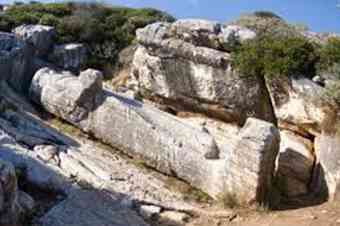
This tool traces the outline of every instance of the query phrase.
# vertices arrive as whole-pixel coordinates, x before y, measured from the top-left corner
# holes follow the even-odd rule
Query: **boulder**
[[[90,191],[76,191],[65,200],[53,208],[39,221],[42,226],[99,226],[149,226],[134,211],[121,205],[121,198],[119,194],[107,194],[102,192]]]
[[[79,77],[73,76],[70,72],[64,71],[60,72],[47,68],[43,68],[37,72],[32,82],[30,90],[31,98],[38,103],[42,104],[48,111],[55,113],[61,117],[66,119],[74,123],[79,123],[88,116],[88,113],[95,107],[102,89],[102,74],[98,71],[89,69],[80,73]],[[40,95],[43,91],[44,95]]]
[[[18,91],[21,92],[25,91],[28,88],[32,78],[26,73],[29,71],[30,63],[29,56],[30,58],[30,51],[25,44],[17,39],[13,34],[9,33],[0,32],[0,71],[1,73],[0,80],[8,81],[9,84]]]
[[[7,162],[5,162],[0,159],[0,225],[13,226],[17,224],[19,220],[18,211],[17,201],[18,197],[17,184],[17,179],[13,165]]]
[[[196,46],[207,47],[209,48],[230,51],[239,44],[245,41],[256,37],[256,33],[249,29],[241,26],[233,25],[223,25],[217,22],[200,19],[180,19],[173,23],[160,22],[149,25],[143,29],[137,30],[137,40],[142,41],[146,44],[151,44],[158,43],[162,40],[169,38],[179,39],[192,44]]]
[[[211,48],[219,48],[218,35],[221,31],[221,24],[217,23],[217,22],[200,19],[180,19],[173,23],[171,27],[172,32],[176,37],[193,44],[196,46],[203,46]]]
[[[37,56],[46,56],[53,46],[56,33],[55,29],[53,27],[41,25],[21,25],[13,30],[13,33],[21,40],[33,47],[34,51]]]
[[[317,187],[323,196],[328,198],[331,201],[340,200],[340,133],[337,128],[339,128],[339,123],[333,123],[335,124],[331,126],[333,129],[325,131],[316,139],[316,152],[319,158],[318,162],[317,181]]]
[[[222,154],[213,136],[207,132],[196,127],[191,126],[175,117],[146,104],[105,91],[97,89],[88,98],[99,96],[101,100],[93,107],[84,109],[88,117],[70,117],[75,111],[64,111],[69,105],[76,109],[84,103],[94,103],[90,101],[79,101],[79,98],[74,98],[74,93],[79,93],[75,96],[87,96],[87,89],[82,89],[81,76],[77,77],[70,74],[59,74],[54,71],[51,77],[51,71],[47,70],[38,72],[34,78],[31,89],[31,97],[48,111],[66,120],[104,142],[120,150],[133,157],[141,157],[146,164],[164,173],[177,176],[214,197],[224,192],[226,187],[237,193],[243,191],[249,194],[246,198],[250,198],[256,201],[262,200],[263,196],[262,192],[269,190],[276,156],[278,149],[279,135],[272,124],[257,119],[249,119],[245,127],[237,138],[236,149],[224,150]],[[231,186],[228,182],[240,175],[236,169],[248,169],[249,161],[253,164],[250,169],[254,170],[247,181]],[[239,161],[240,156],[236,154],[245,155],[251,151],[252,155],[248,162]],[[87,161],[73,153],[70,162]],[[99,172],[87,164],[92,172]],[[62,100],[57,97],[62,92]],[[231,180],[226,176],[233,176]],[[244,143],[250,143],[244,147]],[[251,135],[249,130],[253,130]]]
[[[280,132],[281,138],[279,159],[278,160],[278,164],[277,175],[281,191],[288,197],[293,197],[307,194],[309,191],[309,186],[312,180],[312,174],[314,166],[315,160],[313,143],[309,140],[291,132],[284,130]]]
[[[157,23],[149,25],[142,29],[137,30],[137,39],[140,45],[137,49],[132,63],[131,78],[127,81],[127,86],[136,90],[145,98],[170,106],[178,111],[191,111],[204,113],[211,117],[217,118],[229,122],[236,122],[242,125],[248,117],[254,117],[275,123],[269,97],[265,88],[265,84],[262,78],[255,76],[242,76],[231,67],[231,55],[223,50],[223,47],[234,42],[241,42],[256,36],[254,32],[239,26],[223,26],[218,23],[204,20],[184,19],[171,23]]]
[[[226,188],[224,195],[232,195],[241,203],[251,204],[256,202],[262,204],[267,204],[271,201],[270,193],[271,195],[275,168],[275,161],[279,152],[280,136],[278,129],[273,124],[254,118],[249,118],[246,122],[244,126],[240,131],[235,148],[232,152],[229,162],[227,172]]]
[[[321,132],[323,122],[327,119],[332,108],[328,103],[329,102],[323,100],[323,88],[311,80],[306,78],[288,77],[280,76],[282,77],[266,78],[267,85],[271,98],[275,114],[280,128],[287,129],[296,132],[305,136],[318,136]]]
[[[139,43],[143,43],[146,45],[160,44],[162,41],[172,36],[171,31],[171,25],[170,23],[162,22],[156,22],[158,23],[153,23],[142,29],[138,29],[136,32],[136,37]]]
[[[219,35],[219,41],[223,47],[224,50],[230,51],[234,50],[237,45],[244,42],[248,40],[254,39],[256,37],[256,33],[253,31],[247,28],[241,26],[235,25],[225,25],[223,26],[222,27],[221,32]]]
[[[66,44],[55,46],[52,54],[49,55],[49,61],[53,62],[57,66],[66,70],[70,70],[77,73],[86,64],[87,56],[87,51],[86,47],[82,44],[72,43],[68,44]]]
[[[228,122],[236,122],[242,125],[245,121],[247,117],[254,117],[273,122],[275,121],[273,115],[268,94],[266,92],[262,79],[258,77],[245,77],[234,72],[230,66],[230,58],[228,54],[220,51],[203,47],[196,47],[191,44],[178,40],[169,39],[162,42],[161,46],[157,51],[154,47],[152,51],[142,46],[137,49],[133,63],[132,72],[133,79],[130,81],[130,85],[135,87],[147,98],[160,97],[164,103],[173,107],[179,111],[191,111],[202,112],[212,117],[221,119]]]

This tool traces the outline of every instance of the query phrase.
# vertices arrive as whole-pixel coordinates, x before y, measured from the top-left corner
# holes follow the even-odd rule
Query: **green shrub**
[[[340,38],[330,38],[326,44],[320,48],[320,61],[318,65],[319,73],[322,73],[327,72],[334,75],[337,79],[340,79]]]
[[[46,14],[42,16],[39,21],[39,24],[51,26],[55,27],[59,24],[60,20],[55,16],[50,14]]]
[[[269,18],[274,18],[279,19],[281,20],[282,18],[276,14],[272,12],[268,11],[255,11],[254,14],[256,17]]]
[[[256,38],[248,41],[241,45],[239,49],[232,54],[233,64],[236,69],[242,74],[245,75],[278,76],[296,76],[303,75],[312,77],[315,73],[315,65],[318,59],[318,58],[314,45],[304,38],[300,37],[278,37],[268,34],[263,36],[259,36]]]

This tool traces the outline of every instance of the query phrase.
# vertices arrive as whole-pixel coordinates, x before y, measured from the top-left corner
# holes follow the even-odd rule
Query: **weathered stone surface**
[[[279,127],[294,131],[303,134],[307,134],[315,136],[319,135],[321,132],[321,126],[323,122],[329,115],[329,108],[326,102],[321,100],[323,88],[307,78],[281,77],[271,79],[267,79],[267,86],[269,90],[272,101],[275,114],[278,121]]]
[[[142,29],[137,30],[137,40],[146,45],[160,45],[163,39],[174,38],[179,39],[197,46],[206,47],[214,49],[219,49],[229,51],[233,49],[236,45],[245,41],[256,37],[256,33],[246,28],[235,25],[223,25],[217,22],[200,19],[180,19],[172,24],[163,22],[154,23]]]
[[[159,22],[149,25],[143,29],[138,29],[136,32],[136,36],[137,40],[141,43],[143,43],[146,45],[155,45],[153,44],[159,45],[164,40],[171,37],[171,24],[169,23],[162,22]]]
[[[17,180],[14,168],[12,164],[5,162],[0,159],[0,225],[14,226],[18,223],[19,219],[17,205],[17,200],[18,196],[17,189]]]
[[[234,124],[228,124],[221,121],[215,120],[210,118],[199,116],[188,116],[186,117],[179,114],[180,119],[184,122],[196,127],[200,130],[209,133],[214,139],[220,151],[220,158],[226,158],[226,159],[230,158],[230,154],[231,154],[230,150],[234,150],[237,143],[238,138],[238,134],[241,128]]]
[[[225,192],[228,192],[238,198],[240,202],[250,203],[255,202],[267,202],[272,189],[273,175],[275,168],[275,161],[279,151],[280,139],[280,135],[278,129],[270,123],[260,120],[252,118],[249,118],[239,134],[239,138],[235,148],[229,161],[228,170],[228,178]]]
[[[41,25],[21,25],[13,30],[13,32],[17,37],[33,47],[35,52],[38,56],[42,56],[46,55],[53,45],[54,38],[56,34],[55,30],[53,27]]]
[[[160,213],[161,213],[161,208],[157,206],[147,205],[142,205],[139,210],[140,215],[145,219],[156,219],[158,218]]]
[[[74,118],[67,116],[73,112],[60,112],[65,106],[66,102],[61,102],[55,98],[59,91],[53,87],[58,86],[59,80],[47,73],[37,73],[32,84],[31,93],[34,100],[45,100],[38,102],[49,111],[77,126],[104,142],[120,149],[131,156],[140,156],[146,163],[162,172],[173,175],[173,174],[199,188],[216,197],[225,190],[226,182],[226,176],[229,171],[229,158],[235,158],[234,167],[245,168],[241,161],[236,161],[241,156],[233,155],[236,150],[240,149],[247,137],[248,126],[259,131],[253,135],[253,143],[249,142],[247,152],[254,151],[255,160],[251,159],[255,169],[262,169],[256,172],[247,191],[259,201],[263,198],[263,194],[257,194],[258,187],[268,190],[270,185],[272,170],[278,149],[275,145],[279,140],[272,125],[255,119],[249,120],[249,125],[244,128],[246,134],[240,137],[241,141],[234,150],[224,151],[223,156],[213,136],[206,132],[182,122],[177,118],[140,102],[123,97],[116,94],[102,91],[103,99],[99,104],[87,112],[88,117],[80,121],[74,121]],[[74,89],[78,88],[77,84],[80,78],[64,74],[63,79],[68,82],[64,84],[63,89],[66,99],[73,95]],[[247,186],[239,184],[235,186],[229,186],[232,191],[237,192]],[[77,107],[78,102],[71,101],[67,103]],[[94,97],[101,94],[93,93]],[[266,162],[267,166],[262,165]]]
[[[40,120],[26,113],[28,112],[35,113],[35,111],[29,111],[33,108],[28,103],[18,97],[8,98],[11,94],[10,89],[2,89],[2,91],[0,94],[0,129],[4,130],[15,139],[15,141],[25,145],[29,147],[33,147],[37,145],[47,144],[70,145],[75,145],[73,141],[62,135],[53,129],[47,126]]]
[[[27,215],[29,215],[33,213],[35,206],[35,202],[33,198],[29,195],[26,193],[22,191],[19,191],[18,194],[18,203],[21,209],[21,211]]]
[[[91,132],[98,138],[111,145],[120,148],[128,154],[134,156],[140,156],[150,165],[165,173],[170,174],[174,173],[179,177],[208,192],[213,194],[219,190],[218,186],[214,183],[218,176],[214,176],[214,171],[224,165],[223,160],[210,160],[206,158],[207,155],[215,159],[219,159],[219,151],[214,140],[209,134],[193,128],[179,121],[174,117],[151,107],[145,106],[138,102],[115,95],[105,97],[105,102],[96,109],[91,116],[92,120],[89,124]]]
[[[87,58],[87,51],[86,47],[82,44],[72,43],[68,44],[66,44],[55,46],[52,54],[49,55],[49,60],[54,63],[58,66],[66,70],[70,70],[74,72],[79,72],[80,69],[85,65]]]
[[[312,180],[312,174],[315,161],[315,157],[313,151],[313,144],[311,141],[291,132],[285,130],[280,132],[281,138],[280,149],[280,153],[278,161],[278,179],[280,182],[280,188],[286,196],[291,197],[307,194],[309,190],[309,186]]]
[[[27,76],[26,74],[29,68],[29,54],[30,52],[26,45],[18,40],[13,34],[9,33],[0,32],[0,71],[1,73],[0,80],[7,80],[11,86],[20,92],[26,90],[29,86],[31,80],[30,76]]]
[[[75,77],[70,73],[65,71],[61,72],[57,72],[48,68],[43,68],[37,72],[31,86],[30,91],[31,98],[36,102],[42,104],[48,111],[56,114],[74,123],[79,123],[88,116],[89,111],[93,110],[99,97],[98,96],[102,88],[102,74],[97,71],[89,69],[80,73],[79,77]]]
[[[333,122],[335,124],[331,126],[333,129],[325,131],[317,138],[316,151],[319,157],[318,165],[319,169],[318,174],[318,186],[321,190],[322,194],[329,198],[330,201],[336,200],[340,200],[340,134],[338,130],[333,128],[337,128],[338,124]]]
[[[260,78],[254,77],[243,77],[233,72],[229,64],[229,56],[225,53],[203,47],[196,47],[190,44],[175,40],[170,40],[163,43],[160,49],[169,52],[171,56],[162,57],[154,52],[150,53],[145,47],[139,47],[136,52],[133,64],[132,74],[134,75],[133,83],[146,97],[155,95],[167,99],[166,103],[179,109],[183,108],[203,112],[211,116],[231,122],[237,122],[242,125],[248,117],[255,117],[273,122],[274,120],[269,98],[265,90],[264,85]],[[172,43],[180,43],[184,43],[176,48],[172,47]],[[179,55],[183,56],[179,60]],[[180,52],[177,56],[176,52]],[[168,50],[168,43],[170,47]]]
[[[110,195],[103,193],[92,191],[76,191],[65,200],[55,207],[41,219],[41,225],[44,226],[106,226],[147,226],[147,224],[133,211],[125,207],[120,204],[120,196],[112,194]]]
[[[173,211],[165,211],[160,214],[161,219],[160,222],[163,224],[171,226],[180,225],[185,225],[188,221],[189,217],[187,214]]]
[[[222,26],[221,31],[219,35],[219,41],[225,50],[232,51],[239,44],[243,42],[248,40],[253,39],[256,37],[256,33],[253,31],[249,29],[240,26],[234,25],[228,25],[226,26]]]
[[[253,31],[237,26],[223,26],[218,23],[204,20],[184,19],[172,23],[155,23],[137,31],[137,39],[140,45],[136,51],[131,70],[131,78],[126,85],[139,91],[143,97],[158,101],[175,108],[179,111],[191,111],[202,112],[210,116],[230,122],[237,122],[242,125],[249,116],[275,122],[269,99],[262,79],[256,76],[248,77],[240,75],[232,69],[230,55],[223,50],[224,46],[230,46],[257,36]]]
[[[212,48],[219,48],[218,35],[221,30],[221,24],[211,21],[200,19],[180,19],[173,23],[171,27],[172,33],[179,38],[185,41],[193,44],[197,46],[204,46]]]

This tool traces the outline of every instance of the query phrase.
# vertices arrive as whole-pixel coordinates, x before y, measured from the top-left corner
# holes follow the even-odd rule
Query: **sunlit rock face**
[[[231,36],[239,42],[255,37],[255,33],[244,28],[232,26],[225,27],[218,23],[201,20],[180,20],[172,24],[164,23],[153,24],[137,31],[137,39],[141,46],[136,50],[134,60],[132,64],[132,78],[130,83],[146,97],[156,96],[162,98],[176,108],[182,110],[187,109],[206,113],[213,117],[232,122],[236,122],[242,125],[248,117],[256,117],[267,121],[274,122],[273,113],[270,106],[269,98],[261,78],[255,76],[251,77],[242,76],[234,71],[230,63],[230,56],[223,48],[227,43]]]

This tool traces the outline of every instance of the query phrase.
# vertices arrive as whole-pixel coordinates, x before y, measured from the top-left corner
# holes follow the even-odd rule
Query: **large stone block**
[[[315,160],[313,143],[309,140],[291,132],[284,130],[280,132],[281,138],[280,148],[280,152],[278,160],[278,177],[280,188],[287,197],[291,197],[308,194],[310,185],[312,181],[312,174],[314,166]]]
[[[56,33],[55,29],[53,27],[42,25],[22,25],[20,26],[15,28],[13,31],[17,38],[23,41],[32,47],[33,47],[34,51],[37,56],[44,56],[50,51],[53,46]]]
[[[229,49],[236,44],[255,37],[255,33],[245,28],[237,26],[225,26],[218,23],[205,20],[183,19],[172,23],[157,23],[149,25],[142,29],[137,30],[137,39],[140,45],[136,52],[132,65],[131,76],[128,86],[136,88],[144,97],[164,103],[179,111],[185,110],[202,112],[210,116],[230,122],[237,122],[242,125],[248,117],[254,117],[273,122],[275,122],[268,95],[261,77],[246,77],[239,74],[231,67],[231,58],[229,53],[225,51],[225,47]]]
[[[79,72],[80,69],[85,65],[87,58],[87,51],[86,47],[82,44],[74,43],[68,43],[70,44],[66,44],[55,46],[53,52],[48,56],[49,60],[57,65],[57,66],[66,70],[70,70],[75,72]]]
[[[161,50],[168,48],[172,55],[168,56],[164,56],[150,52],[147,48],[141,46],[137,49],[133,63],[132,73],[134,78],[131,83],[135,85],[146,97],[151,96],[157,96],[166,99],[169,104],[180,110],[190,110],[202,112],[214,117],[230,122],[244,123],[247,117],[254,117],[269,121],[274,122],[273,112],[271,108],[270,101],[263,82],[260,77],[243,77],[233,71],[229,64],[229,56],[225,53],[215,50],[202,47],[196,47],[190,44],[176,40],[170,40],[165,43]],[[177,43],[183,43],[177,48],[173,48]]]
[[[87,90],[81,88],[81,77],[76,77],[70,74],[58,74],[57,72],[45,73],[41,71],[35,75],[31,90],[31,97],[38,103],[42,105],[45,109],[75,125],[104,142],[123,151],[130,156],[142,158],[148,165],[155,168],[164,173],[174,175],[215,197],[228,190],[237,193],[243,192],[250,194],[244,199],[258,201],[263,201],[264,197],[263,192],[270,189],[274,163],[278,150],[279,134],[272,124],[256,119],[249,119],[236,141],[236,147],[229,150],[224,149],[222,154],[214,137],[206,131],[191,126],[175,117],[146,104],[111,93],[97,89],[88,98],[89,102],[78,101],[78,96],[86,96]],[[101,101],[96,103],[93,108],[86,108],[86,117],[70,117],[74,111],[63,111],[67,105],[75,109],[84,103],[93,103],[90,98],[97,95]],[[250,180],[243,183],[232,183],[239,174],[238,169],[248,169],[248,165],[243,165],[242,156],[246,159],[250,152],[252,157],[248,159],[251,167],[254,171],[249,176]],[[56,97],[61,93],[60,89],[54,87],[62,87],[62,100]]]

